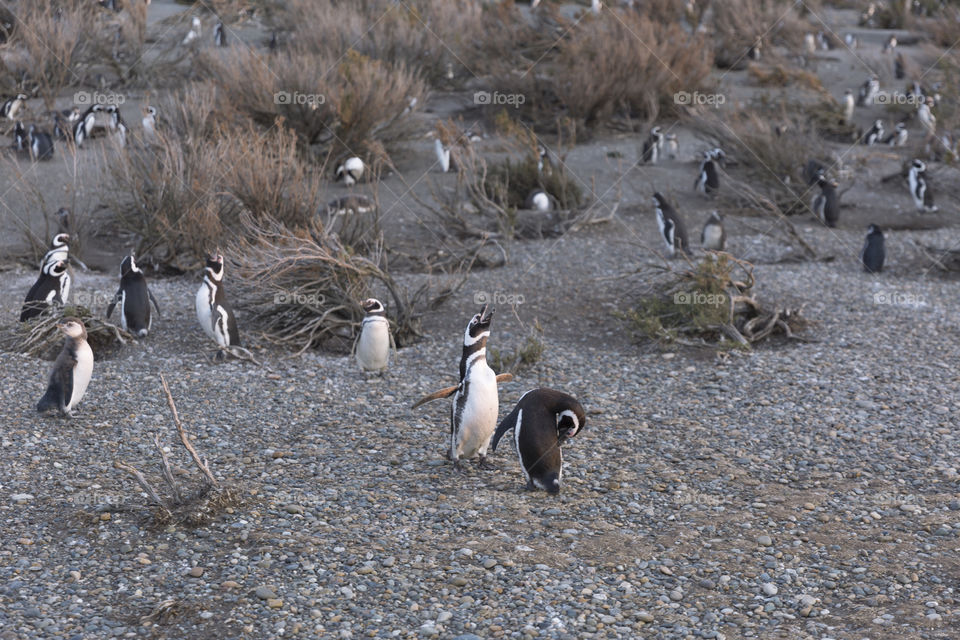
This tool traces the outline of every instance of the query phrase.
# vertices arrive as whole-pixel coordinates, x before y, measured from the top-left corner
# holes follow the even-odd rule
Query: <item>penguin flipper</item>
[[[148,288],[148,295],[150,300],[153,304],[156,310],[158,317],[162,317],[161,314],[158,303],[157,303],[156,299],[150,290]]]
[[[119,301],[122,290],[117,293],[111,301],[106,310],[106,318],[109,319],[113,312],[116,305]]]
[[[495,452],[498,444],[503,435],[512,428],[515,428],[520,409],[519,403],[501,422],[498,426],[491,441],[490,451]]]
[[[456,385],[439,390],[422,398],[414,404],[411,408],[414,409],[426,403],[434,400],[448,397],[454,394],[460,386]]]
[[[496,375],[496,383],[507,382],[512,381],[514,377],[512,373],[505,373]]]

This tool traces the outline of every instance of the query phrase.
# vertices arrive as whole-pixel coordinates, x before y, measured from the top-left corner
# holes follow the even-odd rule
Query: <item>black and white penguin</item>
[[[50,262],[61,261],[68,262],[69,258],[69,248],[70,236],[65,232],[58,232],[52,239],[50,248],[46,253],[41,262],[41,267]],[[69,221],[69,211],[62,208],[57,213],[58,219],[62,221],[61,212],[66,211],[66,220]]]
[[[936,127],[937,119],[933,114],[931,110],[934,105],[934,99],[928,95],[918,106],[917,116],[924,130],[928,136],[933,136],[936,132]]]
[[[146,337],[152,326],[150,303],[152,302],[159,316],[160,313],[158,303],[148,288],[145,276],[136,264],[132,254],[125,257],[121,264],[121,279],[119,288],[113,300],[107,307],[106,316],[109,320],[116,305],[120,306],[120,318],[122,328],[138,337]]]
[[[27,294],[21,312],[19,321],[24,322],[41,314],[53,304],[62,305],[69,295],[70,279],[67,261],[61,260],[56,260],[42,264],[39,277]]]
[[[543,211],[541,212],[550,211],[553,207],[553,202],[551,197],[542,189],[537,188],[532,190],[528,195],[523,204],[523,209],[528,210]]]
[[[908,133],[904,122],[898,122],[895,126],[895,130],[888,135],[883,142],[890,146],[903,146],[907,143]]]
[[[659,161],[664,143],[664,136],[661,132],[661,126],[654,126],[645,140],[643,146],[641,157],[643,163],[655,164]]]
[[[880,118],[874,121],[872,128],[864,135],[864,143],[869,146],[874,144],[880,141],[884,132],[883,122]]]
[[[580,403],[570,395],[556,390],[542,388],[529,391],[522,396],[513,410],[505,417],[496,430],[490,450],[495,451],[500,440],[508,431],[513,430],[514,440],[519,459],[529,490],[542,489],[551,494],[559,494],[562,477],[562,445],[579,433],[585,425],[585,413]]]
[[[721,149],[717,148],[705,152],[701,162],[698,177],[695,183],[695,189],[701,193],[708,194],[714,193],[719,187],[719,174],[717,168],[717,164],[726,156]]]
[[[118,145],[121,147],[125,146],[128,130],[121,113],[117,105],[108,105],[105,110],[110,118],[109,123],[109,128],[113,133]]]
[[[671,133],[665,135],[666,145],[666,154],[668,158],[674,160],[679,157],[679,147],[677,135]]]
[[[877,76],[873,76],[860,86],[857,102],[858,106],[867,106],[872,105],[879,91],[879,79]]]
[[[845,92],[843,100],[843,122],[848,125],[852,120],[853,115],[855,108],[855,100],[851,90],[847,89]]]
[[[748,49],[747,56],[750,59],[754,61],[759,61],[761,57],[762,42],[762,38],[758,38],[752,46]]]
[[[884,44],[882,49],[882,53],[893,53],[897,46],[897,39],[895,35],[891,34],[887,39]]]
[[[17,121],[14,128],[14,146],[17,151],[24,151],[28,149],[29,144],[26,129],[21,121]]]
[[[48,133],[38,130],[34,124],[31,124],[28,131],[28,141],[31,158],[35,161],[40,160],[52,160],[54,153],[54,143],[52,138]]]
[[[61,415],[68,418],[72,416],[72,412],[82,400],[88,387],[92,374],[94,359],[93,353],[87,341],[87,333],[82,320],[74,317],[67,317],[57,326],[65,336],[63,348],[55,361],[49,377],[47,390],[36,406],[37,411],[41,413],[57,408]]]
[[[187,46],[199,39],[202,34],[202,25],[199,17],[195,16],[192,19],[192,25],[190,30],[183,39],[181,43],[182,46]]]
[[[206,334],[220,347],[240,346],[240,341],[236,317],[227,300],[223,284],[224,268],[224,260],[222,255],[217,254],[207,257],[203,282],[196,295],[195,304],[198,321]]]
[[[222,21],[218,21],[214,28],[214,41],[216,46],[223,47],[227,46],[227,38],[224,25]]]
[[[838,220],[840,211],[839,202],[839,197],[836,190],[839,184],[829,179],[825,175],[819,174],[817,181],[817,185],[821,188],[821,193],[814,196],[812,203],[812,209],[815,215],[828,227],[835,227]]]
[[[863,248],[860,255],[860,259],[865,271],[869,273],[878,273],[882,271],[885,258],[885,243],[884,236],[880,227],[875,224],[870,224],[868,230]]]
[[[434,140],[434,148],[437,162],[441,169],[441,171],[445,173],[450,171],[451,165],[451,154],[450,149],[443,144],[442,140],[439,137]]]
[[[84,141],[90,138],[96,123],[97,114],[103,110],[102,106],[98,104],[93,104],[83,113],[81,117],[74,122],[72,134],[73,140],[77,147],[81,147]]]
[[[348,158],[336,168],[335,175],[337,181],[342,180],[348,186],[354,185],[360,181],[363,175],[365,168],[363,160],[358,157],[354,156]]]
[[[390,331],[389,321],[386,317],[385,308],[379,300],[371,298],[363,302],[362,307],[365,313],[357,343],[355,354],[356,360],[362,370],[376,372],[385,370],[388,365],[390,348],[392,339]]]
[[[926,173],[926,165],[922,160],[916,159],[911,164],[908,174],[908,183],[915,206],[918,211],[934,212],[938,210],[934,204],[933,195]]]
[[[548,177],[552,175],[553,171],[553,162],[548,150],[544,145],[540,144],[538,147],[538,161],[537,166],[539,175]],[[471,136],[471,141],[475,141]]]
[[[809,159],[803,168],[803,176],[808,186],[812,186],[816,184],[821,175],[825,174],[828,168],[825,164],[815,159]]]
[[[658,224],[661,236],[666,246],[668,257],[674,257],[678,249],[684,253],[688,253],[688,240],[685,226],[677,213],[664,196],[657,192],[653,196]]]
[[[20,93],[13,97],[6,100],[0,107],[0,116],[12,121],[16,120],[17,114],[27,99],[27,95]]]
[[[157,114],[157,109],[149,105],[144,106],[142,111],[143,115],[142,119],[142,123],[144,139],[149,142],[156,141]]]
[[[726,240],[726,235],[721,216],[717,211],[713,211],[703,228],[701,236],[701,247],[705,250],[721,251],[725,250]]]

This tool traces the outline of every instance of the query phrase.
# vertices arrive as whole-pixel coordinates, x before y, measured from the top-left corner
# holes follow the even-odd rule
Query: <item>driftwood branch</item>
[[[188,437],[179,418],[177,410],[167,383],[163,375],[164,374],[160,374],[162,385],[168,401],[178,433],[183,444],[190,454],[197,466],[210,483],[214,486],[219,486],[219,482],[215,478],[211,472],[205,460],[202,460],[190,442]]]
[[[140,485],[150,496],[156,503],[169,512],[168,506],[160,497],[156,491],[139,471],[131,465],[119,460],[114,460],[114,467],[120,470],[124,471],[133,476]]]
[[[174,501],[178,504],[182,502],[182,497],[180,493],[179,488],[174,480],[167,455],[159,440],[159,434],[154,434],[154,444],[161,458],[163,476],[174,496]]]

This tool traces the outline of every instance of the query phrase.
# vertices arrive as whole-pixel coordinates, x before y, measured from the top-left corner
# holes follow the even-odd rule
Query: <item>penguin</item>
[[[721,251],[725,250],[726,240],[726,235],[721,216],[717,211],[713,211],[702,230],[701,239],[701,247],[705,250]]]
[[[113,300],[107,307],[106,316],[109,320],[116,305],[120,305],[120,318],[122,328],[138,337],[146,337],[152,326],[150,303],[152,302],[159,316],[160,313],[158,303],[148,288],[145,276],[136,264],[134,256],[130,254],[123,259],[121,265],[121,279],[119,288]]]
[[[823,174],[819,174],[817,181],[817,185],[821,188],[821,193],[814,196],[811,207],[815,215],[828,227],[834,228],[839,218],[839,198],[836,191],[838,184],[835,182],[826,178]]]
[[[84,141],[90,138],[96,122],[96,115],[103,110],[102,106],[98,104],[92,104],[74,123],[72,134],[73,139],[77,147],[81,147]]]
[[[869,273],[878,273],[882,271],[885,258],[885,243],[884,236],[880,227],[875,224],[869,225],[864,245],[860,254],[860,259],[865,271]]]
[[[335,174],[337,182],[342,179],[347,186],[351,186],[359,182],[363,175],[365,168],[364,162],[358,157],[354,156],[348,158],[336,168]]]
[[[807,32],[804,37],[804,47],[807,53],[811,54],[815,53],[818,49],[818,41],[817,37],[813,33]]]
[[[667,248],[668,257],[674,257],[678,249],[684,253],[688,253],[688,241],[685,226],[675,210],[660,193],[656,192],[653,196],[657,219],[661,235]]]
[[[523,204],[523,210],[532,210],[544,212],[552,209],[553,203],[551,197],[542,189],[533,189],[528,195]]]
[[[877,76],[873,76],[860,87],[858,96],[857,105],[860,106],[867,106],[872,105],[879,91],[879,79]]]
[[[70,283],[70,276],[68,272],[68,263],[63,260],[56,260],[43,264],[38,278],[27,294],[20,315],[19,321],[24,322],[41,314],[53,304],[62,305],[66,300],[69,293]]]
[[[87,333],[82,320],[75,317],[69,317],[62,320],[57,326],[65,336],[64,346],[53,364],[46,392],[35,407],[39,414],[57,408],[63,417],[72,418],[72,412],[82,400],[88,387],[92,374],[94,359],[93,353],[87,341]]]
[[[706,194],[710,194],[716,191],[719,187],[719,175],[717,171],[716,163],[724,157],[724,153],[719,148],[704,152],[704,156],[701,162],[698,177],[695,183],[695,189],[701,193]]]
[[[59,232],[53,237],[50,248],[46,253],[41,262],[41,267],[50,262],[61,261],[68,262],[69,256],[69,249],[70,235],[64,232]],[[57,214],[62,222],[64,219],[61,212],[66,212],[66,219],[69,220],[69,211],[61,207]]]
[[[277,32],[273,31],[267,45],[269,51],[272,53],[276,51],[278,47],[278,39]]]
[[[676,134],[666,134],[665,138],[666,140],[666,154],[669,159],[676,160],[679,155],[679,146]]]
[[[931,136],[935,135],[936,129],[936,117],[932,114],[931,109],[934,104],[933,98],[928,96],[925,100],[921,101],[918,107],[918,118],[927,135]]]
[[[869,146],[878,142],[884,134],[883,121],[877,118],[871,128],[864,137],[864,144]]]
[[[6,100],[0,107],[0,115],[11,121],[16,120],[17,114],[27,99],[27,95],[20,93],[13,97]]]
[[[914,203],[918,211],[934,212],[938,210],[934,204],[932,191],[929,186],[926,174],[926,164],[921,160],[915,159],[912,163],[908,173],[908,180],[909,186]]]
[[[821,175],[823,175],[827,170],[827,166],[821,162],[815,159],[808,160],[803,169],[803,176],[808,186],[812,186],[816,184]]]
[[[886,54],[891,53],[896,49],[897,45],[897,39],[895,35],[891,34],[885,42],[882,49],[882,53]]]
[[[202,35],[202,25],[200,19],[195,16],[192,19],[192,25],[191,29],[184,38],[181,43],[182,46],[186,46],[197,40]]]
[[[121,148],[125,145],[128,129],[122,117],[122,115],[117,105],[108,105],[105,110],[110,117],[109,126],[114,133],[115,139]]]
[[[904,79],[906,75],[905,68],[905,63],[902,54],[898,53],[895,59],[894,64],[894,74],[896,79],[900,80]]]
[[[53,133],[55,138],[61,140],[70,140],[72,129],[71,124],[60,115],[58,114],[54,116],[54,124]]]
[[[451,165],[451,154],[450,149],[445,146],[438,136],[434,142],[434,148],[437,160],[443,173],[449,172]]]
[[[547,177],[551,176],[553,173],[553,163],[548,150],[544,145],[538,145],[538,162],[537,164],[538,174]],[[471,136],[470,141],[475,141]]]
[[[527,490],[544,489],[550,494],[559,494],[562,477],[562,445],[581,432],[585,424],[585,413],[581,404],[573,396],[552,389],[540,388],[529,391],[522,396],[515,407],[503,420],[497,428],[492,440],[491,451],[495,451],[500,439],[512,429],[516,448],[522,470],[527,481]]]
[[[664,142],[664,137],[659,126],[654,126],[651,130],[649,135],[644,142],[641,158],[643,163],[655,164],[658,162]]]
[[[758,38],[754,44],[748,49],[747,56],[750,59],[754,61],[759,61],[761,57],[762,38]]]
[[[27,150],[29,145],[26,130],[21,121],[17,121],[14,128],[14,145],[17,151],[22,151]]]
[[[852,117],[855,109],[855,101],[851,89],[846,89],[843,100],[843,123],[848,124],[852,121]]]
[[[54,144],[53,140],[49,134],[43,131],[38,130],[35,125],[31,124],[28,131],[28,139],[31,159],[35,161],[40,160],[52,160],[54,153]]]
[[[156,108],[147,104],[143,109],[142,125],[144,134],[144,139],[150,142],[156,141],[157,112]]]
[[[82,116],[80,109],[76,106],[71,107],[73,108],[61,110],[58,115],[62,116],[62,119],[69,123],[73,123]]]
[[[859,45],[859,38],[855,35],[851,33],[847,33],[844,37],[844,42],[848,48],[848,49],[853,50],[857,49]]]
[[[461,470],[460,460],[479,456],[480,465],[484,463],[488,446],[497,426],[498,400],[497,382],[512,380],[511,373],[496,375],[486,362],[486,348],[494,309],[484,304],[478,313],[470,320],[464,333],[458,385],[439,390],[423,398],[414,404],[413,409],[432,400],[452,396],[449,458],[453,461],[455,469]]]
[[[224,25],[222,21],[218,21],[214,28],[214,41],[216,46],[223,47],[227,47],[227,38]]]
[[[195,302],[197,318],[205,333],[221,348],[241,345],[239,335],[236,317],[227,300],[223,284],[224,268],[224,260],[222,255],[216,254],[207,257],[203,281],[196,295]],[[223,353],[221,349],[217,357],[222,357]]]
[[[381,372],[387,368],[389,359],[389,353],[392,340],[389,322],[385,314],[385,308],[379,300],[371,298],[363,302],[362,307],[366,315],[363,320],[360,334],[357,342],[355,354],[356,360],[363,371]]]
[[[908,132],[904,122],[900,122],[896,124],[895,129],[883,142],[890,146],[905,146],[908,136]]]
[[[362,195],[350,195],[332,200],[326,204],[326,208],[327,214],[331,216],[353,214],[364,214],[369,213],[375,210],[375,203],[369,198]]]

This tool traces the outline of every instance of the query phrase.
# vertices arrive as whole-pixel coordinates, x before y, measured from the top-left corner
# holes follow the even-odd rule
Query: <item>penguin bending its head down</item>
[[[39,277],[27,294],[20,315],[20,322],[24,322],[39,315],[53,303],[62,305],[68,297],[70,284],[70,279],[67,262],[63,260],[53,260],[42,265]]]
[[[413,409],[432,400],[453,396],[451,409],[450,446],[448,456],[453,462],[456,469],[461,470],[460,460],[479,456],[479,464],[483,464],[489,444],[497,425],[498,401],[497,382],[512,380],[512,374],[496,375],[486,362],[486,344],[490,334],[490,327],[494,310],[485,304],[469,322],[463,337],[463,348],[459,367],[460,379],[458,385],[439,390],[423,398],[413,405]]]
[[[542,189],[537,188],[531,191],[525,200],[523,206],[523,210],[548,211],[553,208],[553,203],[551,197]]]
[[[494,452],[500,440],[507,431],[513,429],[515,443],[522,470],[527,480],[527,489],[532,490],[540,488],[551,494],[559,494],[562,475],[562,445],[581,431],[585,423],[585,413],[580,403],[570,395],[550,389],[541,388],[526,392],[511,412],[505,417],[496,430],[491,444]]]
[[[351,186],[359,182],[363,175],[365,167],[364,163],[361,158],[354,156],[348,158],[336,168],[335,175],[337,181],[342,180],[347,186]]]
[[[223,347],[240,346],[240,339],[235,315],[227,300],[223,284],[224,268],[224,260],[222,255],[216,254],[207,257],[203,281],[196,295],[195,302],[197,318],[204,331],[222,350],[218,353],[218,358],[223,357]]]
[[[723,251],[725,249],[726,235],[721,216],[717,211],[713,211],[702,230],[701,239],[701,247],[705,250]]]
[[[674,257],[678,249],[683,253],[688,253],[688,240],[685,225],[677,213],[663,195],[656,191],[653,197],[660,234],[666,246],[668,257]]]
[[[54,364],[49,379],[47,390],[36,406],[37,411],[41,413],[55,408],[59,409],[61,416],[71,417],[72,411],[83,398],[91,378],[94,359],[92,351],[87,341],[87,333],[82,321],[74,317],[67,317],[57,326],[66,337],[63,347]]]
[[[52,138],[48,133],[38,130],[34,124],[30,124],[27,136],[31,159],[35,161],[40,160],[52,160],[54,153],[54,143]]]
[[[839,217],[839,197],[836,190],[839,185],[822,174],[820,174],[817,180],[817,184],[821,189],[821,193],[814,196],[812,203],[812,209],[815,215],[828,227],[835,227]]]
[[[158,303],[148,288],[145,276],[136,264],[132,254],[125,257],[121,264],[121,279],[119,288],[113,300],[107,307],[106,316],[109,320],[116,305],[120,305],[120,317],[122,328],[139,337],[147,336],[152,326],[150,303],[152,302],[159,316],[160,313]]]
[[[386,317],[384,305],[378,300],[371,298],[363,302],[362,307],[366,314],[363,320],[360,334],[357,342],[355,355],[357,362],[363,371],[382,371],[387,368],[389,359],[389,352],[392,341],[389,321]]]
[[[882,271],[885,258],[885,243],[884,236],[881,229],[875,223],[868,226],[868,232],[860,255],[860,259],[865,271],[869,273],[878,273]]]

